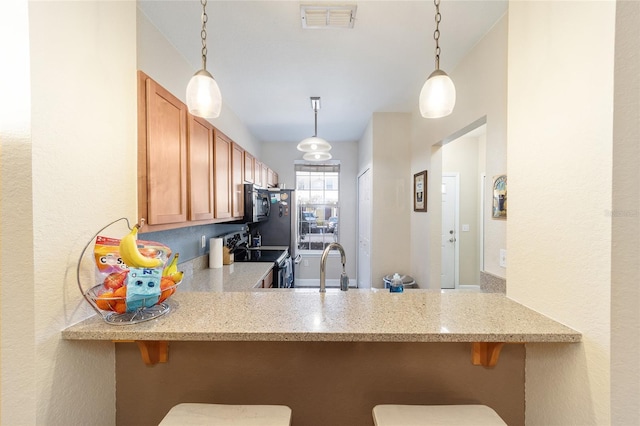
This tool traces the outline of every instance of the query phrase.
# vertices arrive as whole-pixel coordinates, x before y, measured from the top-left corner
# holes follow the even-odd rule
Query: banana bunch
[[[184,273],[182,271],[178,271],[177,267],[178,263],[179,253],[175,253],[173,259],[167,264],[163,270],[162,276],[171,278],[176,284],[181,281],[183,277]]]
[[[125,264],[130,267],[137,268],[156,268],[162,266],[163,262],[161,258],[152,258],[143,255],[138,248],[137,241],[137,236],[140,225],[136,224],[130,232],[125,237],[121,239],[119,246],[119,254]]]

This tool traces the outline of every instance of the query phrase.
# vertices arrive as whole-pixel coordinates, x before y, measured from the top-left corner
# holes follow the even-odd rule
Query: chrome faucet
[[[331,250],[335,248],[339,250],[341,255],[342,271],[340,278],[340,288],[343,292],[348,290],[349,279],[347,275],[345,270],[346,258],[344,250],[342,246],[339,243],[333,242],[328,245],[324,249],[321,257],[320,266],[320,292],[322,293],[326,292],[325,286],[326,274],[326,262],[328,255]]]

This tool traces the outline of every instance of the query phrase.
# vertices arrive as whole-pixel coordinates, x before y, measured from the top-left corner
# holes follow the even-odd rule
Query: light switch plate
[[[205,248],[206,246],[206,237],[207,236],[203,235],[201,237],[201,248]]]
[[[470,230],[470,225],[468,224],[463,224],[462,227],[462,231],[465,232],[469,232]]]
[[[500,249],[499,256],[499,266],[505,268],[507,267],[507,254],[506,249]]]

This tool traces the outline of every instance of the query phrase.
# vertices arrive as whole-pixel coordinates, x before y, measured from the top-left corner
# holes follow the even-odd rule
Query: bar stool
[[[158,426],[188,426],[205,425],[228,426],[290,426],[291,420],[291,410],[288,406],[280,405],[238,405],[191,403],[180,403],[170,409]]]
[[[375,426],[466,426],[470,425],[479,426],[505,426],[507,425],[493,409],[484,405],[388,405],[378,405],[373,408],[373,417]]]

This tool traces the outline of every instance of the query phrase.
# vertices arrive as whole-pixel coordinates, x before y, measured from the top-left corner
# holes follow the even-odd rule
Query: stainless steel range
[[[293,287],[293,266],[290,254],[287,247],[276,246],[249,247],[249,234],[245,231],[229,233],[223,237],[223,244],[229,248],[230,252],[234,254],[234,262],[260,262],[273,263],[274,267],[274,287],[283,288],[288,288]]]

